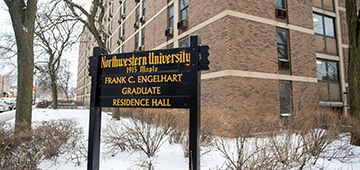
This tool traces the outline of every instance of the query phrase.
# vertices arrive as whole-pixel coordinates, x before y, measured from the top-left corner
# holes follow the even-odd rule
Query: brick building
[[[10,93],[10,78],[6,77],[7,76],[0,75],[0,92],[1,96],[0,98],[3,97],[11,97],[8,95],[12,95]]]
[[[210,108],[217,111],[236,114],[243,113],[261,114],[266,112],[286,116],[300,109],[315,106],[333,108],[347,114],[346,94],[348,90],[347,78],[348,48],[349,40],[347,34],[345,0],[263,0],[259,1],[241,0],[215,0],[211,1],[201,0],[108,0],[105,5],[107,10],[106,15],[107,49],[112,53],[132,52],[138,50],[148,50],[183,47],[189,45],[189,36],[195,33],[201,37],[202,43],[210,46],[210,71],[202,71],[202,107]],[[79,57],[77,89],[77,100],[89,105],[91,80],[88,76],[88,61],[87,57],[92,55],[92,48],[96,43],[89,31],[85,30],[81,37]]]

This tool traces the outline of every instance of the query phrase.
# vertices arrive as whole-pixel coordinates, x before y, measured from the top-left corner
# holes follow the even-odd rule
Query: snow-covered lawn
[[[183,170],[188,169],[188,159],[184,158],[182,149],[180,144],[170,144],[167,142],[161,147],[155,162],[155,169],[162,170]],[[89,110],[71,110],[61,109],[57,110],[49,109],[34,109],[32,117],[33,123],[36,123],[45,120],[67,118],[73,118],[77,120],[83,128],[86,136],[88,136],[89,120]],[[104,154],[103,149],[102,151],[100,163],[100,169],[105,170],[130,170],[142,169],[136,165],[139,159],[144,158],[139,152],[120,152],[114,156]],[[329,161],[325,159],[320,159],[315,166],[307,168],[309,169],[317,169],[320,167],[325,167],[325,169],[331,169],[353,170],[360,169],[360,155],[357,156],[349,161],[343,162],[333,159]],[[220,152],[213,149],[212,151],[201,157],[201,170],[210,170],[225,169],[223,166],[225,161]],[[76,166],[73,162],[67,162],[64,158],[59,158],[56,164],[50,161],[43,161],[38,168],[43,169],[73,170],[87,169],[87,163],[84,158],[80,166]],[[102,115],[102,128],[103,130],[111,117],[103,112]],[[360,147],[355,147],[355,153],[360,153]],[[15,120],[13,118],[10,122]]]

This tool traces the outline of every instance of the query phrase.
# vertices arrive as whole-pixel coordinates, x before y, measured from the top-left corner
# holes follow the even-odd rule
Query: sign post
[[[190,100],[191,102],[189,108],[189,170],[200,170],[200,117],[201,91],[200,93],[201,85],[201,75],[199,67],[198,57],[192,57],[193,60],[191,70],[192,74],[191,75],[190,81],[192,89],[190,89]],[[192,56],[199,56],[199,47],[201,39],[197,36],[190,36],[190,47]]]
[[[103,55],[104,49],[100,47],[94,47],[93,57],[89,57],[90,63],[89,74],[92,78],[91,92],[90,113],[89,138],[88,169],[95,170],[99,170],[100,133],[101,129],[101,107],[126,107],[149,108],[188,108],[190,112],[189,119],[189,170],[200,170],[200,108],[201,100],[200,89],[201,87],[200,70],[208,70],[209,61],[207,59],[209,46],[201,46],[200,38],[195,34],[190,37],[190,47],[177,48],[116,54]]]
[[[99,59],[102,54],[104,54],[105,49],[99,46],[97,46],[93,48],[93,56],[89,58],[89,63],[90,67],[89,72],[89,76],[92,76],[91,88],[90,109],[89,131],[88,152],[88,170],[99,170],[100,148],[101,120],[101,108],[99,105],[99,82]]]

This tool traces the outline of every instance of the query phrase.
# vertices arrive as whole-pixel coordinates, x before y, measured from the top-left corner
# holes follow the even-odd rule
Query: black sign
[[[88,170],[99,170],[101,121],[101,107],[129,107],[152,108],[189,108],[189,169],[200,169],[200,89],[201,85],[200,74],[200,70],[209,70],[208,51],[210,47],[201,45],[200,37],[194,34],[190,38],[190,47],[148,51],[107,55],[104,55],[104,49],[98,46],[94,47],[93,54],[95,56],[89,58],[89,76],[92,76],[90,108],[89,134],[88,157]]]
[[[161,50],[156,50],[143,52],[127,53],[108,55],[103,55],[99,57],[100,67],[98,70],[99,74],[99,101],[100,107],[133,107],[156,108],[188,108],[189,106],[190,89],[189,84],[190,78],[190,67],[197,59],[191,57],[190,47],[184,48],[177,48]]]

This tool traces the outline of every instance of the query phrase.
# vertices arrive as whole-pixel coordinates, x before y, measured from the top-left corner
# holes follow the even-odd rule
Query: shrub
[[[317,166],[316,162],[321,158],[329,160],[334,159],[341,159],[341,161],[354,157],[353,148],[350,144],[349,140],[352,131],[358,130],[357,122],[355,122],[349,117],[342,116],[327,110],[302,110],[285,119],[280,119],[276,117],[269,118],[268,116],[261,117],[253,116],[240,116],[232,119],[232,123],[236,128],[231,129],[234,135],[234,140],[218,136],[215,140],[216,149],[221,152],[226,160],[225,166],[230,169],[295,169],[308,169],[314,167],[320,169],[322,165]]]
[[[163,123],[171,121],[171,117],[165,116],[161,116],[158,114],[146,112],[142,114],[143,121],[134,118],[119,121],[115,120],[110,121],[109,123],[103,131],[102,139],[106,149],[113,155],[120,151],[138,151],[146,156],[146,158],[137,163],[138,166],[147,168],[148,169],[153,169],[154,164],[156,157],[156,155],[162,145],[168,140],[170,132],[173,131],[169,124]],[[146,123],[151,122],[153,123]]]
[[[13,125],[2,123],[0,126],[0,163],[1,169],[35,169],[43,160],[47,159],[55,161],[61,154],[65,154],[70,152],[82,134],[82,129],[77,127],[77,122],[72,119],[62,119],[56,120],[44,121],[36,125],[31,129],[23,129],[15,134]]]

